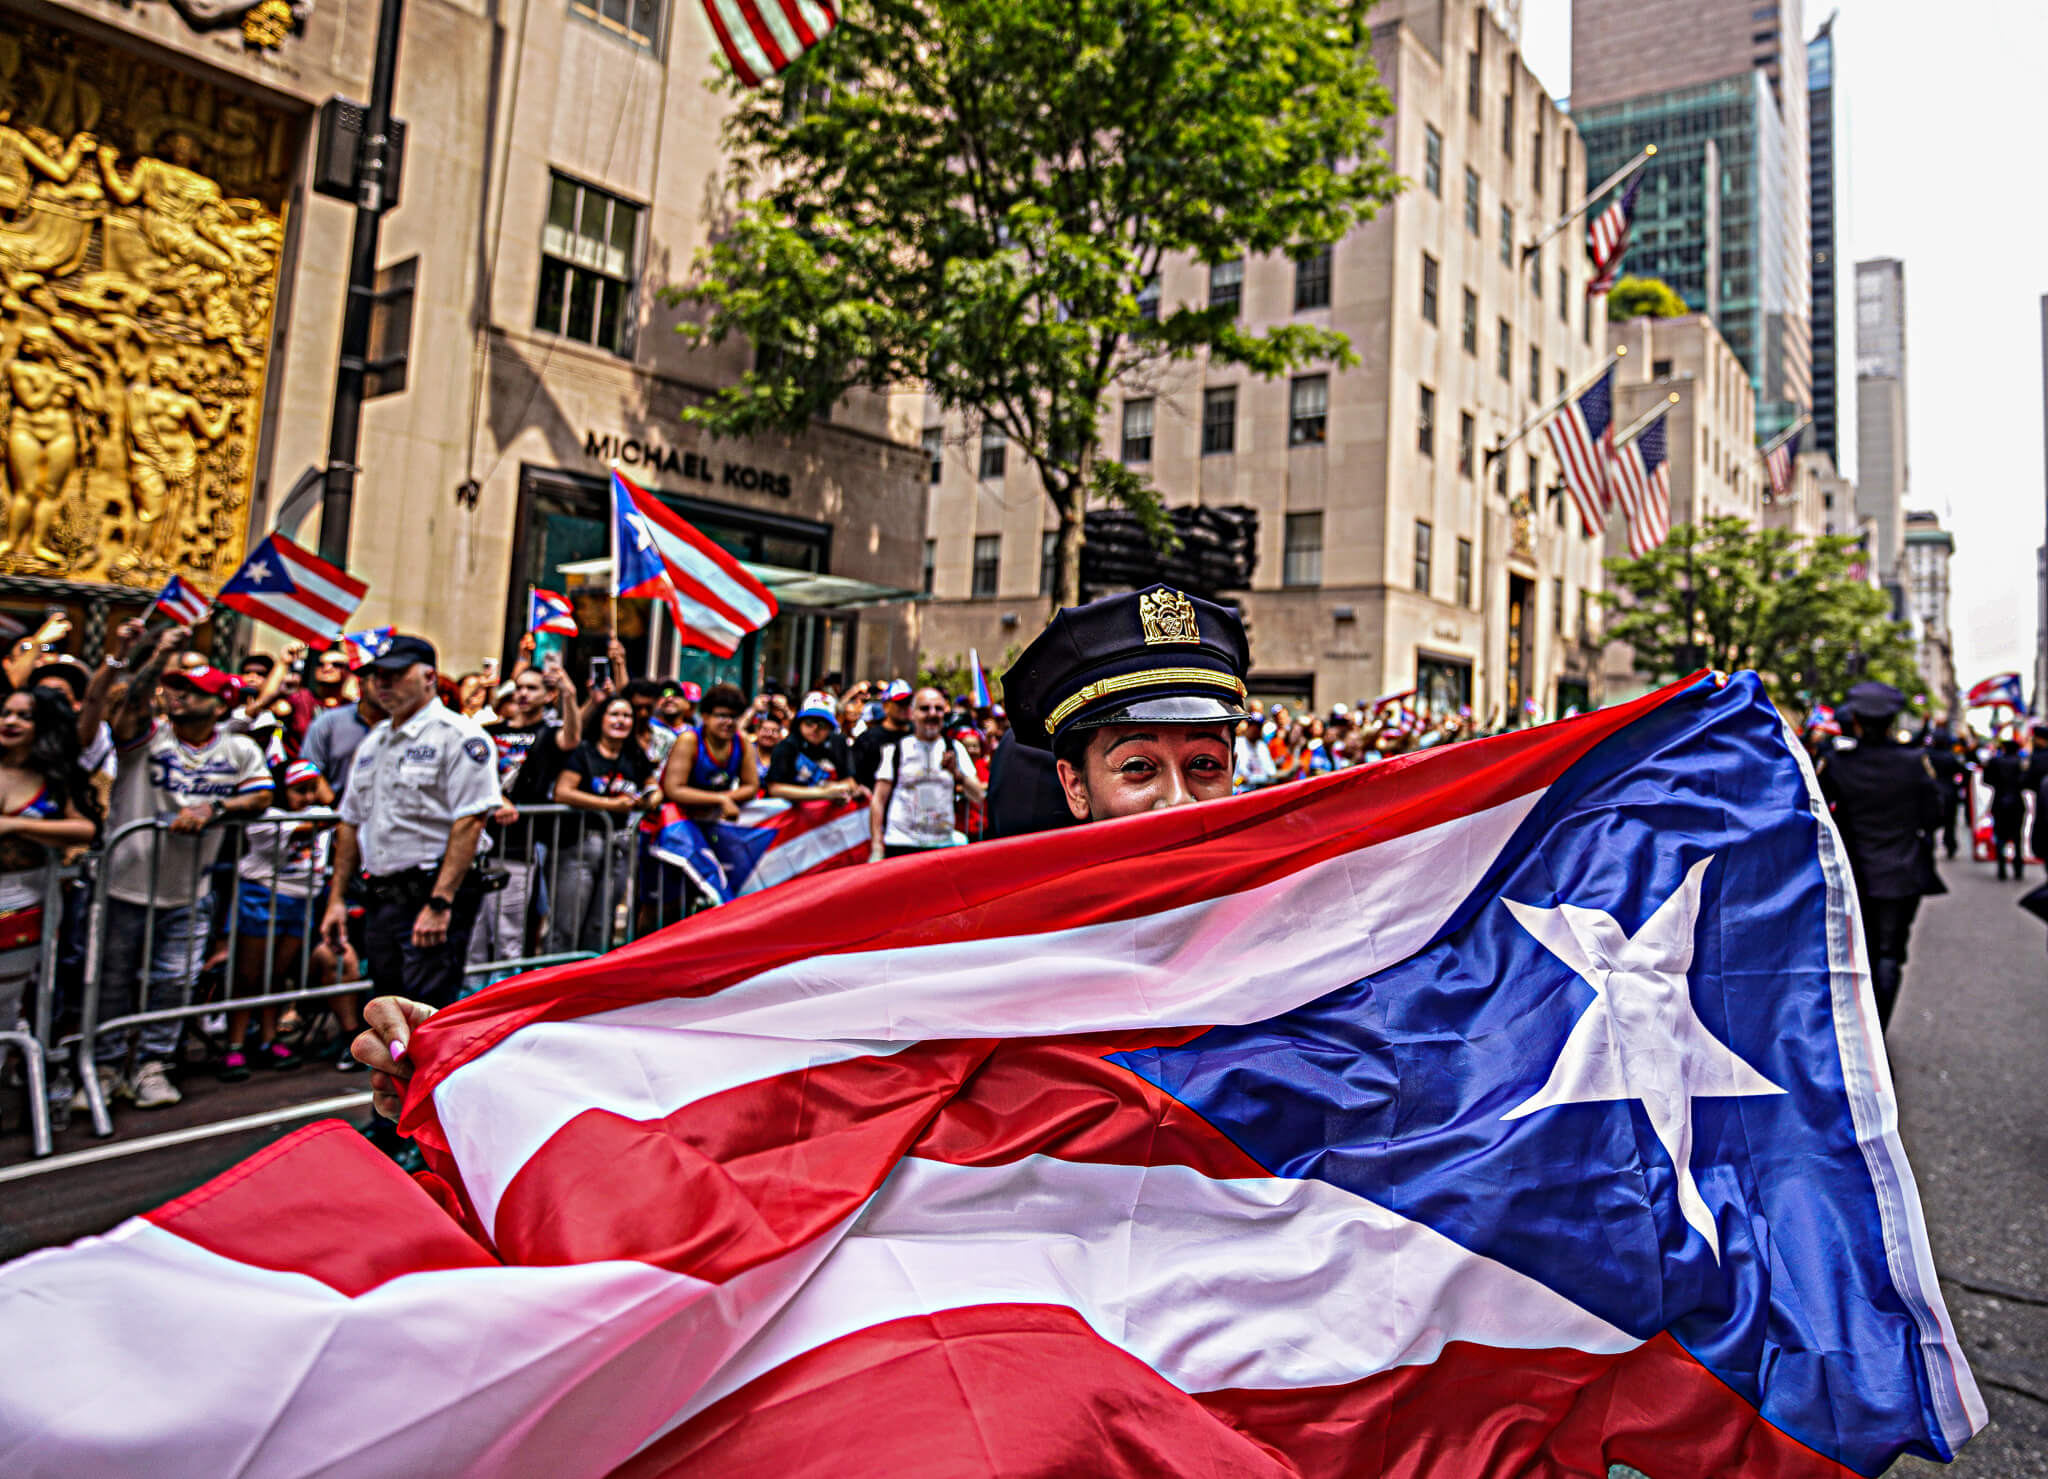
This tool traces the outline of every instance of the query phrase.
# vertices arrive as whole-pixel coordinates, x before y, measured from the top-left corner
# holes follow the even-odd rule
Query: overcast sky
[[[1837,118],[1848,185],[1841,239],[1844,420],[1853,423],[1854,327],[1853,262],[1887,255],[1904,261],[1907,298],[1909,507],[1939,511],[1956,538],[1950,618],[1961,686],[2000,670],[2018,670],[2032,683],[2036,623],[2035,562],[2044,527],[2042,296],[2048,289],[2048,88],[2041,71],[2048,49],[2048,6],[2037,0],[1972,0],[1944,8],[1916,0],[1805,0],[1807,36],[1835,9]],[[1522,0],[1523,48],[1530,65],[1554,97],[1570,96],[1570,0]]]

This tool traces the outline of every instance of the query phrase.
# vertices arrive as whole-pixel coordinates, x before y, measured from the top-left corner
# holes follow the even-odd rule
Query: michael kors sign
[[[700,453],[677,450],[652,440],[600,434],[586,431],[585,455],[605,464],[615,460],[627,468],[641,467],[714,486],[764,493],[785,498],[791,496],[790,476],[766,468],[729,461],[716,462]]]

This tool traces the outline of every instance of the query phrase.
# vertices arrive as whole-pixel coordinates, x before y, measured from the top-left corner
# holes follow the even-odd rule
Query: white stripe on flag
[[[1431,1363],[1451,1340],[1505,1349],[1569,1349],[1619,1355],[1641,1342],[1540,1283],[1403,1216],[1325,1182],[1274,1178],[1219,1180],[1184,1166],[1108,1165],[1036,1156],[985,1168],[907,1158],[791,1303],[667,1427],[808,1350],[885,1321],[943,1310],[1001,1303],[1048,1304],[1074,1309],[1106,1340],[1137,1357],[1184,1391],[1303,1389],[1352,1382],[1395,1367]]]
[[[338,585],[308,568],[280,550],[278,556],[288,578],[307,595],[329,604],[346,613],[352,613],[361,603],[363,598],[361,594]]]
[[[828,34],[835,24],[833,17],[827,14],[824,9],[812,0],[787,0],[787,3],[793,3],[802,16],[814,36],[821,40]]]
[[[780,70],[769,58],[755,34],[748,18],[749,7],[745,0],[707,0],[716,8],[732,46],[744,59],[746,67],[761,79],[772,77]]]
[[[754,8],[785,58],[785,64],[796,59],[806,49],[783,11],[779,0],[754,0]]]
[[[704,553],[650,519],[647,523],[660,555],[683,575],[700,584],[711,597],[727,606],[741,620],[751,624],[743,630],[754,630],[766,624],[772,615],[767,604]],[[688,591],[679,591],[689,600]]]
[[[243,597],[260,605],[263,609],[325,637],[337,639],[343,634],[343,622],[334,619],[291,596],[273,593],[263,593]]]

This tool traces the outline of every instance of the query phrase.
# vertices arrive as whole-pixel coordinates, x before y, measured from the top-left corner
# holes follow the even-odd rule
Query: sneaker
[[[169,1080],[164,1062],[149,1060],[139,1065],[133,1084],[135,1106],[140,1109],[170,1106],[182,1101],[182,1094]]]
[[[132,1089],[120,1077],[113,1067],[106,1065],[97,1065],[95,1071],[101,1091],[102,1102],[111,1107],[116,1098],[133,1098]],[[73,1093],[68,1106],[73,1111],[84,1112],[89,1108],[86,1092],[81,1084]]]
[[[366,1071],[366,1066],[354,1057],[352,1053],[345,1053],[335,1061],[334,1067],[338,1072],[347,1073],[354,1073]]]
[[[225,1083],[239,1082],[249,1079],[251,1072],[246,1055],[237,1048],[224,1054],[216,1076],[219,1081]]]
[[[259,1045],[256,1054],[257,1061],[274,1070],[280,1071],[294,1069],[300,1066],[300,1060],[290,1047],[280,1041],[273,1040]]]

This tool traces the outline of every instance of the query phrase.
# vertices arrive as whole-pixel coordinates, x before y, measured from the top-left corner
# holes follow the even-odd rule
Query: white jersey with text
[[[110,810],[109,833],[142,818],[169,818],[183,809],[272,789],[272,775],[251,739],[216,728],[206,742],[191,746],[179,739],[169,722],[159,719],[128,744],[117,747],[117,772]],[[218,856],[224,833],[217,825],[194,837],[144,828],[115,841],[109,861],[108,893],[128,903],[175,907],[193,904],[203,888],[202,874]]]

